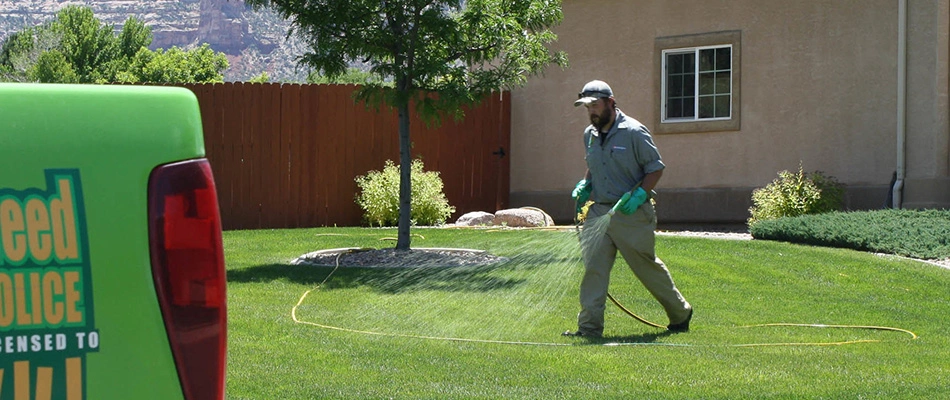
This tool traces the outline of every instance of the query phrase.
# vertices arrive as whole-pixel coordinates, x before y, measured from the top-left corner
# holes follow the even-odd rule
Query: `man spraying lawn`
[[[585,270],[580,286],[580,310],[577,330],[564,332],[565,336],[601,337],[603,333],[605,305],[610,274],[618,250],[636,276],[665,309],[670,322],[666,329],[672,332],[688,332],[693,309],[676,287],[666,266],[655,254],[655,239],[656,217],[650,194],[660,178],[665,167],[648,129],[635,119],[627,116],[617,107],[612,90],[604,81],[594,80],[584,86],[573,105],[586,107],[591,122],[584,133],[588,171],[571,194],[579,206],[592,201],[581,235],[581,248]]]

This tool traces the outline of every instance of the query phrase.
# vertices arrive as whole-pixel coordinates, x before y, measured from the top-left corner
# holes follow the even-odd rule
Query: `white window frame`
[[[673,123],[732,120],[733,115],[732,98],[735,94],[734,85],[734,50],[732,44],[714,45],[662,50],[662,61],[661,104],[662,112],[661,123]],[[699,98],[720,95],[720,93],[715,93],[711,95],[700,95],[700,74],[706,72],[718,72],[727,71],[715,69],[708,71],[700,71],[700,52],[704,50],[717,49],[728,48],[730,52],[729,69],[729,117],[713,117],[701,118],[699,111],[700,103]],[[693,116],[669,118],[668,113],[667,87],[668,83],[668,68],[667,63],[668,55],[685,54],[694,53],[694,89]]]
[[[741,30],[712,32],[660,37],[656,38],[654,44],[653,92],[654,122],[651,132],[659,135],[691,133],[735,132],[741,131],[741,116],[742,112],[741,99],[742,83],[741,79],[742,59]],[[717,48],[731,46],[731,89],[730,118],[700,119],[695,117],[670,119],[665,119],[666,93],[665,52],[679,51],[702,48]]]

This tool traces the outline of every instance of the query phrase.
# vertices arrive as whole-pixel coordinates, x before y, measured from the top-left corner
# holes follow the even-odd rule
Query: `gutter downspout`
[[[892,191],[892,206],[896,209],[902,208],[902,191],[904,182],[906,162],[905,158],[906,148],[906,93],[907,85],[906,81],[907,43],[907,0],[899,0],[898,21],[898,41],[897,68],[898,72],[897,81],[897,155],[896,178]]]

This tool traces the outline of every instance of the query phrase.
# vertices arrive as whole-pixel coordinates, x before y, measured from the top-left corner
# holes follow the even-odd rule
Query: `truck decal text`
[[[95,329],[92,302],[92,287],[84,205],[79,169],[52,169],[45,171],[46,188],[0,188],[0,399],[20,400],[46,398],[81,399],[85,397],[85,354],[99,350],[99,332]]]

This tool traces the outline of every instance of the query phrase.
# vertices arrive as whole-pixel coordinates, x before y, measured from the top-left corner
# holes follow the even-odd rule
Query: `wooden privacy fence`
[[[353,179],[372,170],[382,171],[385,159],[399,165],[398,113],[385,106],[378,111],[353,102],[352,96],[357,87],[352,85],[320,85],[225,83],[184,85],[196,94],[201,110],[206,152],[214,171],[224,229],[291,228],[325,226],[357,226],[362,224],[362,211],[355,202],[358,187]],[[492,94],[476,107],[465,109],[465,119],[457,123],[449,117],[439,126],[428,127],[412,112],[411,119],[412,156],[423,160],[426,171],[438,171],[444,183],[444,192],[450,204],[457,208],[453,218],[470,211],[494,211],[508,207],[509,184],[510,92]]]

